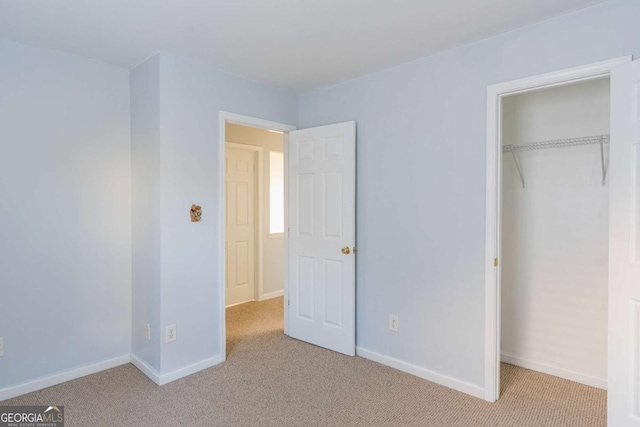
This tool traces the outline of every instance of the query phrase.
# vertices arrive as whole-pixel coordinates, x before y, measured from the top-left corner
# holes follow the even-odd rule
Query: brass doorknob
[[[346,255],[350,254],[350,252],[351,252],[349,247],[347,246],[346,246],[342,248],[341,252]]]

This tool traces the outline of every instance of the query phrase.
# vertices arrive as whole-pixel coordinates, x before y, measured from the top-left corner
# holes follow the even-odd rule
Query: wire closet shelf
[[[512,154],[516,167],[522,183],[522,187],[525,188],[525,182],[523,172],[519,161],[515,153],[531,151],[542,149],[562,148],[597,144],[600,145],[602,176],[602,184],[604,185],[606,181],[607,168],[605,164],[604,145],[610,143],[610,135],[606,134],[604,135],[599,135],[543,141],[535,142],[527,144],[517,145],[503,145],[503,152]]]

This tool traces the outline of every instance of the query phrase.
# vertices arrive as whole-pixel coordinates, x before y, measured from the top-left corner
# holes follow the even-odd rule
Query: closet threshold
[[[516,153],[545,149],[560,148],[600,144],[602,179],[602,184],[605,185],[606,181],[607,168],[605,164],[604,145],[610,143],[610,134],[599,135],[571,138],[543,141],[519,145],[503,145],[503,153],[511,153],[513,158],[522,183],[522,187],[525,188],[525,182],[522,169]]]

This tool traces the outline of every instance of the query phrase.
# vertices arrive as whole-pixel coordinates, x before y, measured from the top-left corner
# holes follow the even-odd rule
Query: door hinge
[[[286,305],[290,306],[290,300],[287,301],[288,304]]]
[[[494,267],[497,267],[498,265],[498,258],[494,258]]]

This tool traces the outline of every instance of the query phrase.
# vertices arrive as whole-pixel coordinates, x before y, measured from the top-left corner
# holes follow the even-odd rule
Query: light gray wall
[[[442,53],[328,88],[299,96],[299,128],[356,119],[358,128],[358,187],[357,344],[367,349],[402,360],[483,387],[485,185],[486,91],[487,85],[640,52],[640,1],[614,1]],[[389,313],[399,315],[400,332],[395,333],[388,330]]]
[[[130,353],[131,345],[131,165],[129,129],[129,74],[127,70],[72,56],[0,40],[0,336],[4,337],[5,355],[0,360],[0,388]]]
[[[222,110],[289,124],[297,123],[297,98],[293,94],[232,75],[189,60],[161,54],[161,100],[162,200],[161,204],[162,222],[162,288],[161,297],[162,325],[177,324],[178,340],[170,344],[163,344],[162,357],[162,372],[168,372],[220,354],[218,283],[218,218],[218,204],[222,196],[218,191],[219,185],[218,159],[219,141],[219,112]],[[194,203],[202,206],[202,223],[190,223],[189,208]]]
[[[159,358],[161,375],[194,363],[220,355],[218,280],[218,203],[222,196],[218,191],[219,113],[222,110],[295,125],[297,118],[297,97],[293,94],[248,80],[173,55],[161,54],[140,67],[156,67],[159,74],[159,156],[159,211],[154,198],[151,216],[159,216],[159,242],[155,233],[156,223],[152,226],[154,238],[144,242],[151,244],[154,254],[160,253],[160,263],[154,258],[148,265],[156,271],[148,276],[156,289],[146,289],[145,277],[134,276],[134,290],[140,285],[146,293],[160,291],[160,330],[157,336],[161,340]],[[134,300],[134,337],[144,330],[143,314],[139,315],[137,311],[155,313],[155,309],[149,309],[145,301]],[[177,342],[164,344],[164,328],[170,324],[177,324]],[[202,206],[202,220],[199,224],[190,222],[189,210],[192,203]],[[132,96],[153,98],[152,104],[155,110],[156,97],[141,92],[132,92]],[[138,175],[139,164],[134,162],[134,176]],[[134,230],[134,240],[138,235],[138,230]]]
[[[132,233],[133,266],[132,311],[132,352],[159,372],[160,368],[160,347],[163,336],[160,326],[160,231],[160,159],[160,78],[159,57],[155,56],[131,71],[130,81],[131,105],[132,181],[133,226]],[[144,336],[144,323],[149,323],[151,332],[149,341]]]
[[[502,341],[502,352],[522,364],[522,360],[541,364],[599,380],[602,385],[607,383],[607,316],[609,216],[609,189],[602,182],[600,145],[523,152],[518,155],[527,187],[523,188],[511,155],[506,155],[503,162],[502,221]],[[520,144],[564,138],[609,134],[610,82],[608,78],[508,97],[503,102],[503,140],[505,144]]]

